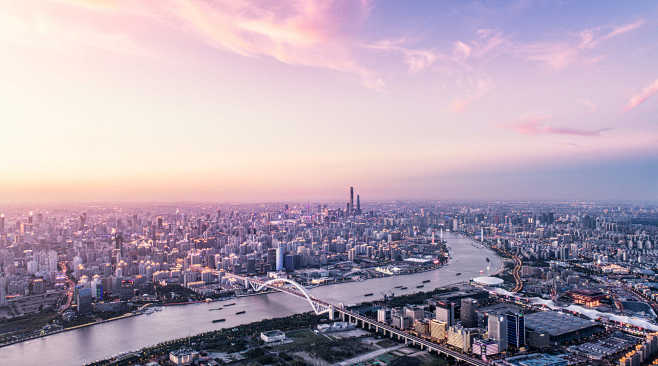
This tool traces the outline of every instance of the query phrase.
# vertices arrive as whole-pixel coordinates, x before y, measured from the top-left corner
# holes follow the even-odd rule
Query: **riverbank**
[[[217,303],[200,303],[183,306],[168,306],[150,315],[135,317],[61,333],[38,340],[11,345],[0,350],[0,364],[37,364],[45,359],[53,366],[67,366],[87,363],[169,340],[224,328],[231,328],[265,319],[286,316],[309,311],[309,304],[285,293],[278,292],[265,295],[234,298],[234,311],[245,310],[246,314],[239,316],[223,316],[222,311],[207,311],[217,306]],[[473,247],[471,240],[450,235],[447,239],[453,255],[448,264],[437,270],[421,273],[316,287],[309,290],[312,296],[334,304],[353,304],[380,299],[394,291],[396,296],[419,292],[416,286],[429,279],[423,290],[428,291],[466,281],[483,274],[479,273],[489,265],[493,271],[502,265],[502,260],[489,250]],[[226,318],[225,322],[213,324],[212,319]],[[395,288],[399,286],[409,287],[407,291]],[[491,263],[486,262],[486,257],[490,257]],[[375,293],[367,298],[366,293]]]
[[[171,340],[142,348],[134,351],[126,352],[101,360],[86,364],[86,366],[93,366],[116,365],[120,359],[122,365],[130,365],[134,362],[144,362],[154,357],[163,356],[174,350],[192,345],[198,348],[212,349],[214,351],[231,353],[245,351],[248,346],[242,338],[259,334],[266,331],[275,330],[287,331],[302,328],[314,328],[327,316],[316,315],[311,312],[306,312],[285,317],[263,320],[228,329],[226,328]]]
[[[143,314],[140,312],[131,312],[119,316],[102,320],[73,326],[41,334],[30,336],[22,339],[4,343],[0,343],[0,348],[7,347],[16,344],[27,342],[33,340],[50,336],[74,330],[110,322],[125,319]]]

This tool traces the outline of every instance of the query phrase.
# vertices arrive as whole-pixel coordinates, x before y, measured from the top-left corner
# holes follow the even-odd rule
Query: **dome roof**
[[[473,281],[479,284],[487,286],[498,286],[504,283],[505,282],[501,279],[496,277],[485,276],[481,276],[483,277],[477,277],[473,279]]]

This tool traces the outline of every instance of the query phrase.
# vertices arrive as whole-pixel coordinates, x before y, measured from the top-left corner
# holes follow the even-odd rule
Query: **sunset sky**
[[[43,201],[176,201],[180,200],[257,201],[345,199],[347,187],[353,184],[365,199],[611,199],[658,200],[658,1],[579,1],[215,0],[0,0],[0,202]]]

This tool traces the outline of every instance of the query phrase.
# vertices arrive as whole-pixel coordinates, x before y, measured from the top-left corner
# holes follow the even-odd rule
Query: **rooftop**
[[[482,277],[477,277],[472,280],[476,283],[487,286],[496,286],[500,285],[504,283],[504,280],[501,279],[496,277],[486,276],[480,276]]]
[[[596,326],[595,322],[567,314],[553,311],[544,311],[540,312],[525,315],[525,327],[539,333],[546,333],[554,337]]]
[[[560,356],[556,356],[547,354],[543,354],[535,353],[536,354],[531,354],[512,357],[505,359],[505,365],[522,366],[566,366],[568,362],[566,359]]]

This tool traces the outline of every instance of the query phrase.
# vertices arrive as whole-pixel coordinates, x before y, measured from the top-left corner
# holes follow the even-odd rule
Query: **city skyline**
[[[4,56],[0,62],[3,127],[1,137],[0,202],[207,201],[238,202],[285,201],[342,201],[345,186],[357,183],[365,201],[396,199],[658,200],[658,73],[655,67],[658,5],[653,2],[582,2],[575,4],[548,2],[416,2],[412,8],[393,1],[293,1],[284,5],[266,1],[217,1],[213,2],[50,0],[0,1],[0,51]]]
[[[0,337],[0,365],[171,366],[295,366],[308,365],[631,366],[658,365],[658,14],[658,1],[595,0],[0,0]]]

